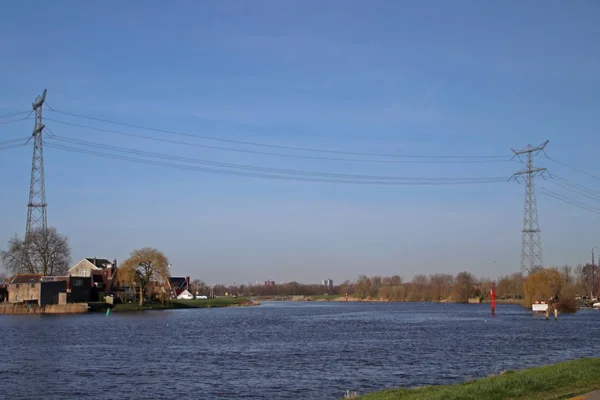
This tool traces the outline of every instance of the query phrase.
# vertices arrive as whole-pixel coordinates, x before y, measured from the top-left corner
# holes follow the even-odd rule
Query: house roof
[[[66,281],[70,278],[67,276],[42,276],[40,280],[41,280],[41,282],[63,281]]]
[[[187,281],[185,277],[169,277],[169,281],[171,286],[175,289],[184,289],[186,286]]]
[[[43,276],[42,274],[18,274],[12,279],[11,283],[35,283],[40,282]]]
[[[99,268],[108,268],[106,267],[112,266],[112,262],[106,259],[96,258],[87,258],[85,259],[94,265]]]
[[[184,290],[177,295],[178,300],[179,298],[188,297],[194,297],[189,291],[185,290]]]

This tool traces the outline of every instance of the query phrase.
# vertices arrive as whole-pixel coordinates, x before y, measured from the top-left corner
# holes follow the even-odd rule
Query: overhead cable
[[[558,164],[568,168],[577,172],[579,172],[583,174],[598,180],[600,180],[600,176],[594,174],[581,169],[573,166],[569,164],[558,160],[554,158],[550,157],[546,155],[546,158]]]
[[[397,181],[375,180],[343,179],[323,179],[295,176],[286,176],[240,171],[234,171],[200,167],[188,165],[164,162],[162,161],[142,159],[95,151],[69,146],[60,145],[52,142],[46,142],[44,146],[76,153],[92,155],[100,157],[115,159],[137,163],[166,167],[184,170],[198,171],[226,175],[253,177],[268,179],[291,181],[330,183],[357,184],[378,185],[426,186],[424,185],[439,186],[472,184],[495,183],[504,182],[507,180],[476,180],[454,181]]]
[[[21,112],[17,112],[3,115],[0,116],[0,119],[3,119],[12,117],[20,115],[29,114],[32,112],[30,111],[19,111]]]
[[[508,157],[504,156],[495,156],[483,155],[479,156],[473,155],[415,155],[387,153],[354,152],[301,147],[289,146],[237,140],[196,134],[181,132],[177,131],[115,121],[107,119],[90,116],[57,110],[51,108],[51,112],[59,113],[65,115],[97,121],[110,124],[119,125],[137,129],[152,131],[169,134],[223,142],[254,146],[282,149],[299,151],[360,156],[384,157],[395,158],[411,158],[466,159],[504,159]]]
[[[555,199],[571,205],[575,206],[584,210],[589,211],[600,214],[600,210],[589,206],[585,204],[567,197],[558,193],[542,188],[538,188],[537,190],[544,195]]]
[[[321,172],[315,172],[289,169],[285,169],[220,162],[179,156],[147,151],[87,141],[54,135],[53,140],[63,141],[94,148],[100,148],[132,155],[138,155],[175,161],[238,169],[273,173],[337,178],[350,179],[373,180],[408,181],[486,181],[493,180],[500,181],[507,179],[504,177],[478,177],[456,178],[406,177],[384,176],[362,175]]]
[[[108,133],[112,133],[125,136],[173,144],[195,147],[251,154],[274,156],[286,158],[311,159],[313,160],[334,161],[382,164],[461,164],[484,163],[496,163],[515,162],[508,158],[504,159],[482,160],[425,160],[421,159],[415,160],[391,160],[350,158],[332,157],[291,154],[276,153],[256,150],[242,149],[218,146],[208,145],[191,142],[160,138],[144,135],[96,127],[59,120],[51,118],[45,118],[45,120],[55,122],[61,124]]]

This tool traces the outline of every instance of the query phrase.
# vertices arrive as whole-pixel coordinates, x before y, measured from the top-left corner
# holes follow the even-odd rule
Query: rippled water
[[[561,315],[557,321],[532,316],[519,306],[499,305],[496,318],[491,318],[487,305],[399,303],[280,303],[265,303],[258,307],[161,311],[130,314],[59,316],[0,316],[0,381],[3,398],[20,399],[100,399],[177,398],[182,395],[192,398],[218,399],[338,399],[349,389],[363,393],[391,387],[462,382],[469,376],[478,378],[499,370],[522,368],[580,357],[600,356],[600,311],[585,310],[573,315]]]

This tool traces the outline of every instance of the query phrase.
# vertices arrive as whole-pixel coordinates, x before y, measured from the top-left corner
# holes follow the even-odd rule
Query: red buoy
[[[496,295],[495,282],[492,282],[491,297],[491,314],[494,315],[495,315],[496,302]]]

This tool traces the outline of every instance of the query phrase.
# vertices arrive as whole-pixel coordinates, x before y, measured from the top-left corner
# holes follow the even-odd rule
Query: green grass
[[[575,360],[547,366],[519,371],[508,371],[498,376],[485,378],[467,383],[450,386],[433,386],[411,389],[395,389],[378,392],[359,397],[364,400],[390,400],[394,399],[411,400],[508,400],[537,400],[566,399],[600,389],[600,358],[588,358]]]
[[[342,297],[342,295],[338,294],[333,294],[329,295],[319,295],[305,296],[308,298],[314,300],[334,300],[334,299]]]
[[[114,306],[111,311],[114,312],[126,312],[152,310],[176,309],[195,308],[228,307],[250,305],[248,300],[243,298],[217,298],[215,299],[205,299],[183,300],[173,300],[170,304],[165,302],[165,306],[159,303],[146,303],[140,307],[138,303],[122,303]]]

